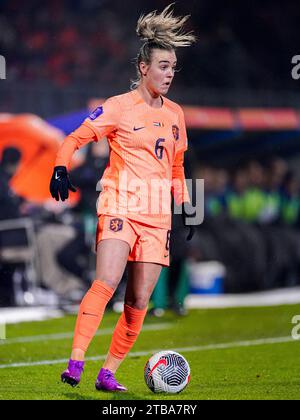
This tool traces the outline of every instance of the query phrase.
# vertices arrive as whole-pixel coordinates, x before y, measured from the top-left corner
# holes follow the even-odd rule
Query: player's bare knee
[[[138,298],[140,299],[132,300],[127,300],[126,299],[125,304],[134,309],[143,310],[147,308],[149,301],[148,303],[148,299]]]
[[[106,285],[114,289],[116,289],[121,281],[122,275],[118,274],[109,274],[105,275],[105,274],[101,276],[101,281]]]

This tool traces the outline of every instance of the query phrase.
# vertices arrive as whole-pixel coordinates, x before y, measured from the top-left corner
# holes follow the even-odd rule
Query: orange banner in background
[[[237,112],[239,121],[242,128],[246,130],[297,130],[300,126],[299,119],[298,119],[296,111],[292,109],[239,109]]]
[[[235,125],[235,118],[233,113],[230,109],[222,108],[205,108],[188,106],[184,106],[183,109],[184,111],[186,124],[188,128],[215,129],[234,129]]]
[[[212,107],[183,106],[182,107],[184,111],[187,128],[192,129],[215,130],[233,130],[237,128],[247,130],[267,131],[274,130],[295,130],[300,129],[300,112],[293,109],[269,108],[243,108],[235,109]],[[90,111],[101,105],[106,100],[102,98],[93,98],[88,103],[88,107]]]

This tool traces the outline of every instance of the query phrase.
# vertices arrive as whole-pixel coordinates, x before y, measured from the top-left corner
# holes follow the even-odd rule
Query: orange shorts
[[[134,221],[122,216],[122,217],[107,215],[102,215],[99,217],[96,236],[96,244],[105,239],[117,239],[122,240],[128,243],[130,247],[130,253],[127,261],[149,262],[156,263],[165,266],[169,266],[169,252],[170,230],[154,227]]]

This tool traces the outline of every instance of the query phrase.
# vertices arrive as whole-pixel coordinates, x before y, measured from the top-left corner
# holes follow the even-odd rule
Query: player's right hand
[[[67,169],[65,166],[55,166],[54,169],[52,177],[50,183],[50,192],[52,196],[52,197],[56,199],[56,201],[59,201],[59,197],[62,201],[65,201],[69,196],[69,190],[76,192],[76,188],[71,183]]]

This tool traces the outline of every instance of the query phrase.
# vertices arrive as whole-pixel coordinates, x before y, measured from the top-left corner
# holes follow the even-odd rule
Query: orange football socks
[[[147,308],[142,310],[136,309],[124,304],[124,311],[121,316],[115,328],[109,352],[113,356],[119,359],[124,359],[133,346],[142,328],[143,323],[147,312]]]
[[[106,285],[102,282],[98,280],[95,280],[83,299],[80,306],[75,328],[73,344],[72,349],[80,349],[86,352],[90,343],[96,332],[100,324],[107,304],[110,300],[114,292],[114,289]]]

